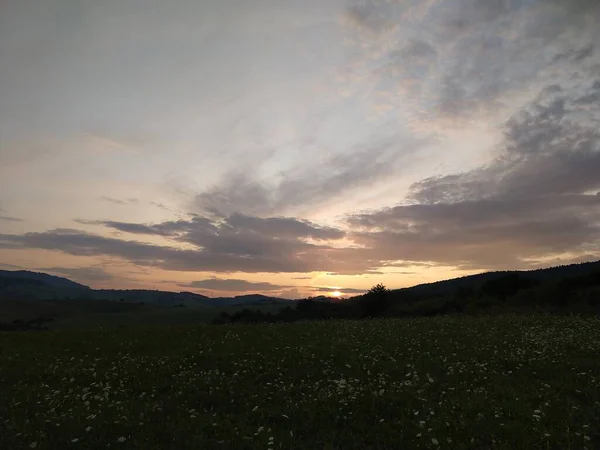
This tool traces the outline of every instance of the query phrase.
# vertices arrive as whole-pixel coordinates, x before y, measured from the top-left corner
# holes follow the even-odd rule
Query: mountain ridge
[[[244,294],[232,297],[211,297],[187,291],[166,291],[142,289],[95,289],[68,279],[40,272],[21,270],[14,271],[0,270],[0,299],[8,296],[39,299],[76,298],[83,300],[108,300],[132,303],[146,303],[158,306],[240,306],[295,302],[292,300],[260,294]],[[600,270],[600,260],[588,262],[571,264],[531,270],[517,270],[491,271],[392,290],[396,292],[410,292],[429,295],[443,295],[456,292],[462,289],[477,289],[487,282],[512,274],[533,280],[542,281],[557,277],[585,275]]]

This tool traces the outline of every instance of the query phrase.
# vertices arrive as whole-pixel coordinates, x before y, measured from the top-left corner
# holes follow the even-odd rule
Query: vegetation
[[[0,334],[0,449],[95,449],[118,448],[153,450],[167,448],[190,449],[396,449],[400,448],[505,449],[600,449],[600,430],[597,419],[600,415],[600,318],[592,317],[538,315],[537,316],[451,317],[314,322],[289,324],[128,328],[116,332],[94,331]]]
[[[391,291],[381,284],[376,285],[364,295],[344,301],[325,303],[309,299],[298,302],[295,309],[290,308],[282,309],[277,315],[265,314],[260,311],[241,311],[235,314],[221,314],[212,322],[216,324],[232,323],[289,322],[301,320],[318,320],[346,318],[361,319],[379,317],[426,317],[453,314],[461,314],[470,315],[538,312],[596,314],[600,313],[600,270],[577,276],[556,279],[538,278],[516,273],[499,274],[471,287],[458,283],[451,288],[443,291],[423,291],[420,287]]]

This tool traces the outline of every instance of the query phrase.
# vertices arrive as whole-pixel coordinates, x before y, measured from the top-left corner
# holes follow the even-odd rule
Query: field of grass
[[[55,330],[75,330],[103,328],[107,330],[124,327],[161,326],[175,326],[205,324],[209,323],[222,312],[231,314],[245,309],[261,311],[265,313],[277,314],[285,305],[279,304],[267,305],[232,306],[217,307],[201,306],[193,308],[178,308],[158,307],[146,305],[121,312],[108,312],[90,313],[73,316],[61,317],[47,324],[48,328]],[[110,302],[117,304],[119,302]]]
[[[0,449],[80,449],[407,449],[592,449],[600,447],[600,318],[565,316],[508,316],[491,318],[431,318],[319,322],[267,325],[149,327],[112,330],[0,334]]]

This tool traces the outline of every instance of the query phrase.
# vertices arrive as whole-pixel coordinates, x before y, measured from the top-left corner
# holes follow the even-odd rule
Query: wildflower
[[[123,436],[122,436],[118,438],[117,441],[117,442],[122,443],[126,441],[126,438]]]
[[[439,443],[439,442],[436,438],[432,438],[431,440],[434,445],[438,445]]]

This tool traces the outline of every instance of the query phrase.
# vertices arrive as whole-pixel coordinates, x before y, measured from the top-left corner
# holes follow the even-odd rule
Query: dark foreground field
[[[112,331],[16,333],[0,334],[0,449],[95,449],[301,449],[433,448],[566,449],[600,448],[600,318],[536,316],[507,316],[498,318],[442,318],[298,323],[285,325],[261,325],[161,327]]]

